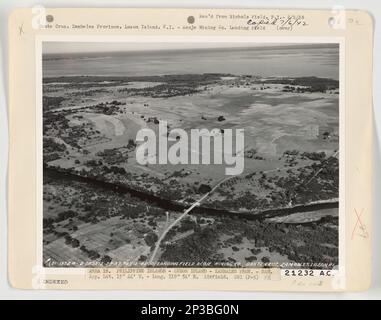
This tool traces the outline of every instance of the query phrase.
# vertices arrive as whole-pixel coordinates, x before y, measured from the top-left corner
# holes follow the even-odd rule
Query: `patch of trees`
[[[43,123],[44,127],[50,125],[54,127],[55,128],[64,127],[62,128],[67,129],[69,126],[69,121],[65,116],[65,112],[56,113],[54,112],[44,112],[43,119]],[[45,129],[44,132],[45,134]]]
[[[300,88],[298,92],[302,90],[306,92],[325,92],[328,90],[339,89],[339,81],[333,79],[314,77],[300,77],[291,79],[287,78],[275,79],[271,79],[264,81],[264,83],[283,84],[288,85],[287,90],[293,91],[291,86],[302,86],[306,88]],[[293,89],[296,91],[298,89]]]
[[[138,262],[143,262],[147,261],[148,257],[144,255],[141,255],[138,260]]]
[[[103,86],[108,84],[112,86],[130,82],[157,82],[180,83],[199,83],[205,84],[214,82],[219,80],[223,77],[233,76],[232,74],[222,73],[206,73],[202,74],[176,74],[164,75],[142,76],[69,76],[47,77],[43,78],[43,84],[56,83],[71,83],[75,86],[83,83],[92,85],[99,84]],[[52,57],[49,59],[59,59],[59,57]]]
[[[115,100],[110,103],[110,102],[101,103],[94,105],[93,105],[88,108],[91,108],[93,112],[100,113],[106,115],[115,115],[119,113],[120,111],[120,107],[118,107],[124,103],[122,103]]]
[[[178,188],[171,188],[167,186],[163,186],[157,193],[157,197],[158,196],[164,199],[173,200],[183,199],[182,193],[182,191]]]
[[[324,160],[326,156],[325,152],[321,151],[323,152],[304,152],[300,155],[303,157],[307,158],[311,160],[318,161]]]
[[[288,150],[284,151],[284,152],[283,154],[287,156],[295,156],[299,154],[299,151],[294,149],[295,150]]]
[[[244,208],[248,209],[252,209],[259,210],[268,206],[268,202],[266,199],[262,199],[258,198],[255,194],[250,192],[251,191],[246,191],[244,194],[236,198],[220,200],[211,202],[209,205],[214,208],[221,209],[225,209],[229,208],[237,210]]]
[[[145,241],[147,245],[151,247],[155,245],[155,244],[158,239],[158,238],[157,234],[151,231],[152,232],[147,233],[144,238]]]
[[[43,137],[43,145],[44,151],[48,153],[55,152],[62,152],[66,151],[67,148],[66,148],[65,144],[58,143],[52,138]]]
[[[47,218],[43,218],[43,229],[51,229],[53,227],[53,223],[56,221],[52,218],[51,217]]]
[[[198,188],[197,192],[200,194],[204,194],[210,192],[212,189],[209,185],[205,184],[201,184]]]
[[[185,177],[191,174],[191,171],[187,170],[184,168],[180,169],[182,170],[176,170],[170,175],[165,179],[168,179],[176,177]]]
[[[326,220],[322,220],[313,224],[306,224],[302,225],[292,224],[287,225],[256,220],[252,221],[244,221],[230,217],[224,217],[223,223],[219,224],[218,233],[233,232],[238,233],[250,240],[254,240],[256,248],[251,250],[254,256],[258,254],[262,251],[258,247],[264,247],[268,248],[270,252],[277,252],[288,257],[291,261],[300,262],[318,263],[330,261],[334,264],[338,262],[337,248],[338,244],[338,234],[336,229],[327,226],[327,223],[332,224],[337,226],[338,221],[337,217],[327,217]],[[329,243],[329,246],[324,245]]]
[[[148,123],[153,122],[155,124],[159,124],[159,119],[156,117],[149,117],[146,122]]]
[[[80,246],[80,244],[79,240],[72,237],[68,234],[67,234],[64,239],[65,239],[65,244],[72,246],[74,248],[76,248]]]
[[[88,256],[91,260],[95,260],[100,258],[100,254],[96,251],[94,250],[89,250],[88,252]]]
[[[224,76],[230,76],[225,74],[206,73],[204,74],[193,74],[153,76],[135,77],[128,77],[129,81],[139,81],[160,82],[158,85],[144,88],[123,88],[118,91],[126,92],[132,95],[149,96],[154,98],[167,97],[190,95],[207,89],[206,85],[214,83],[220,80]]]
[[[330,132],[326,131],[322,134],[323,139],[325,140],[330,138],[331,136]]]
[[[94,250],[90,250],[83,245],[78,248],[92,260],[95,260],[100,258],[100,254],[96,251]],[[102,257],[104,258],[107,256]],[[111,259],[110,256],[109,258]],[[107,258],[106,259],[107,261]]]
[[[89,160],[85,162],[85,165],[90,167],[94,167],[99,165],[98,161],[93,159],[91,160]]]
[[[244,157],[250,159],[263,160],[265,159],[261,156],[258,156],[257,154],[257,150],[255,149],[248,149],[250,150],[245,150],[244,155]]]
[[[104,88],[99,88],[97,89],[81,90],[74,92],[71,93],[72,96],[79,97],[91,97],[95,95],[96,94],[102,93],[106,93],[110,91]],[[76,88],[74,89],[79,89],[77,88]]]
[[[248,262],[252,262],[257,260],[257,257],[255,256],[251,256],[249,257],[245,257],[245,260]]]
[[[148,87],[142,88],[124,88],[117,90],[120,92],[126,92],[130,95],[135,95],[147,97],[158,98],[167,98],[171,97],[180,96],[190,95],[201,91],[195,88],[197,87],[190,84],[185,85],[181,83],[166,83],[164,84],[159,84],[155,86]]]
[[[187,218],[182,219],[179,226],[177,230],[180,232],[186,232],[190,230],[194,230],[197,226],[197,224],[194,220],[189,217],[185,217]]]
[[[110,256],[106,255],[105,255],[101,258],[100,262],[104,265],[108,265],[112,262],[112,258]]]
[[[160,257],[160,261],[180,262],[200,262],[215,261],[214,255],[216,251],[216,230],[212,227],[207,227],[200,229],[189,236],[165,247],[162,256]]]
[[[126,170],[124,168],[115,166],[111,166],[109,170],[111,170],[109,171],[115,174],[126,174]]]
[[[103,151],[99,151],[96,155],[102,157],[102,158],[107,164],[112,165],[127,162],[128,158],[128,154],[121,151],[117,148],[112,148],[114,149],[104,149]],[[129,140],[129,145],[126,147],[130,148],[133,147],[134,143],[132,139],[129,139],[133,142],[131,146]]]
[[[44,111],[49,109],[56,108],[60,107],[62,102],[66,99],[62,97],[50,96],[43,96],[43,109]]]
[[[56,153],[44,154],[43,159],[44,164],[48,163],[48,162],[56,160],[61,158],[60,154],[55,152]]]
[[[66,211],[60,212],[55,219],[49,218],[48,222],[53,220],[53,222],[58,223],[65,220],[79,216],[78,215],[78,213],[72,210],[68,210]]]
[[[135,149],[137,145],[135,141],[133,139],[129,139],[128,142],[127,148],[130,149],[134,150]]]

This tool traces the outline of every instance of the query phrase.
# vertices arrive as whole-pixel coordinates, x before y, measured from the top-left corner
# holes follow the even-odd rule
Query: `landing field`
[[[326,263],[325,267],[334,268],[337,262],[338,187],[339,109],[338,81],[316,77],[290,78],[210,73],[136,77],[85,76],[49,77],[43,79],[44,166],[50,173],[44,177],[44,261],[47,266],[58,266],[71,259],[75,266],[96,264],[107,265],[143,265],[147,263],[171,263],[175,265],[184,261],[208,261],[216,266],[263,266],[269,263]],[[140,129],[151,129],[159,136],[159,123],[167,122],[168,130],[180,128],[190,134],[190,129],[217,129],[214,133],[224,138],[225,129],[244,129],[244,150],[234,150],[244,154],[244,171],[236,176],[226,176],[226,165],[170,164],[140,164],[136,158],[136,150],[139,145],[136,136]],[[196,209],[183,219],[180,213],[200,199]],[[51,172],[65,176],[63,180],[52,178]],[[120,194],[118,188],[131,191],[133,195]],[[180,217],[180,221],[167,232],[168,227]],[[80,181],[71,181],[69,177],[80,177]],[[188,147],[188,158],[193,151]]]

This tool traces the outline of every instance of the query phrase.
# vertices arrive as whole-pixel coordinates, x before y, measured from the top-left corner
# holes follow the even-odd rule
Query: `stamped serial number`
[[[288,277],[301,277],[306,276],[310,277],[315,276],[331,276],[333,275],[333,271],[331,270],[321,270],[303,269],[285,269],[287,270],[283,270],[283,276]]]

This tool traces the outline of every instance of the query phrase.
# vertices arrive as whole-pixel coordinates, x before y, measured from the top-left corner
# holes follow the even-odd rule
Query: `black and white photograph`
[[[339,149],[340,45],[336,43],[232,42],[133,42],[43,41],[42,58],[43,206],[42,255],[44,268],[134,267],[257,268],[273,267],[287,269],[337,269],[339,265]]]

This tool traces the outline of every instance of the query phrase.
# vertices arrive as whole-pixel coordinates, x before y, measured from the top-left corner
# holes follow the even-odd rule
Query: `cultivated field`
[[[136,134],[141,128],[150,128],[158,134],[159,122],[166,121],[169,129],[181,128],[188,132],[192,129],[217,129],[217,133],[223,136],[226,129],[245,129],[244,170],[242,174],[228,179],[203,200],[201,209],[189,215],[172,228],[161,243],[155,262],[176,264],[182,261],[207,261],[218,266],[295,262],[300,263],[326,263],[333,267],[337,264],[337,208],[317,209],[262,220],[260,214],[268,210],[280,210],[317,203],[330,203],[338,200],[339,152],[339,124],[338,81],[324,78],[263,78],[256,76],[213,73],[135,77],[88,76],[52,77],[43,79],[44,149],[44,259],[49,266],[71,261],[75,264],[143,264],[149,261],[160,236],[168,226],[180,216],[182,210],[162,205],[166,202],[186,208],[199,199],[225,178],[225,165],[167,164],[140,165],[135,158],[137,145]],[[140,192],[140,197],[118,192],[118,187]],[[67,175],[65,179],[57,178],[52,171]],[[72,180],[68,175],[81,177],[81,181]],[[218,217],[218,210],[226,211]]]

